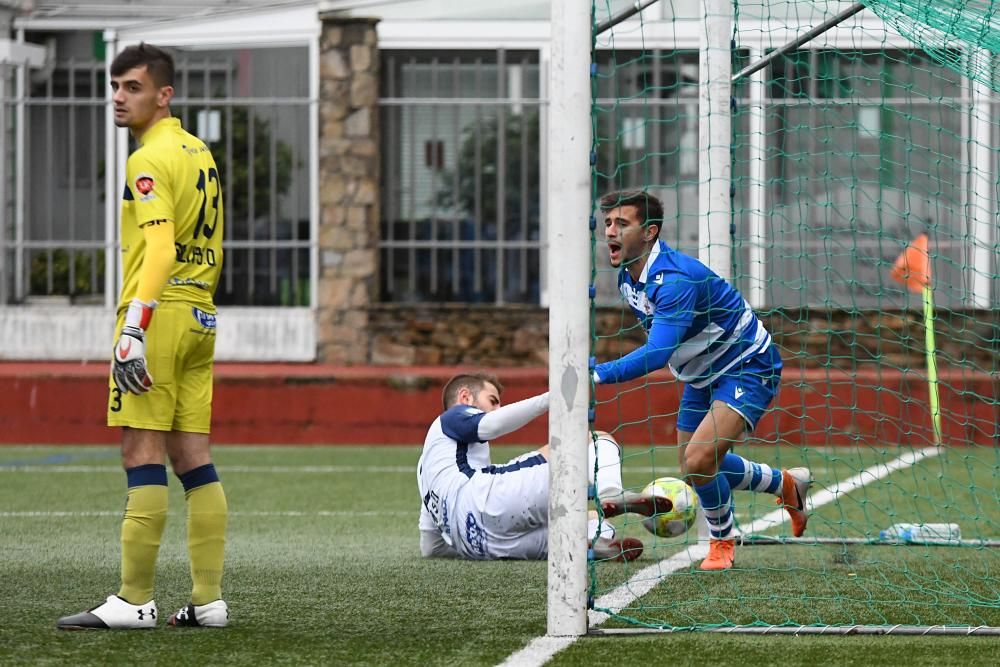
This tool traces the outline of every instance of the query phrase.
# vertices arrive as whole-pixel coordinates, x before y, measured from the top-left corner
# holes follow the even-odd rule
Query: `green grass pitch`
[[[116,447],[0,447],[0,664],[89,664],[494,665],[545,632],[545,563],[428,561],[418,557],[416,470],[419,447],[219,447],[214,451],[231,510],[224,589],[233,624],[224,630],[160,628],[141,632],[57,632],[56,618],[93,605],[118,588],[118,534],[125,490]],[[682,570],[668,576],[622,614],[679,621],[698,616],[709,619],[720,604],[736,622],[803,620],[825,616],[853,622],[907,621],[931,600],[939,622],[1000,625],[999,550],[928,547],[847,547],[825,546],[741,547],[737,563],[741,570],[713,577]],[[915,665],[988,664],[996,650],[996,638],[926,637],[767,637],[685,633],[681,634],[583,638],[551,659],[551,665],[707,664],[710,656],[742,664]],[[897,521],[944,515],[960,523],[965,537],[1000,537],[998,454],[993,450],[957,450],[892,474],[824,505],[810,523],[810,533],[859,537]],[[156,599],[163,618],[186,602],[189,590],[184,533],[184,504],[180,483],[171,478],[171,512],[159,558]],[[812,465],[820,486],[828,488],[895,453],[788,449],[777,450],[783,465]],[[652,539],[634,520],[622,529],[647,541],[647,552],[634,565],[598,564],[597,593],[617,587],[640,569],[685,547],[683,543]],[[641,487],[656,465],[657,476],[674,474],[673,452],[626,449],[625,484]],[[775,507],[740,493],[738,518],[742,526]],[[963,581],[976,583],[977,605],[954,604]],[[838,593],[863,601],[859,588],[882,604],[842,603]],[[495,447],[494,460],[505,460],[524,449]],[[776,449],[742,452],[773,460]],[[775,590],[784,592],[779,604],[767,597]],[[945,464],[960,475],[941,476]],[[614,619],[606,627],[625,627]]]

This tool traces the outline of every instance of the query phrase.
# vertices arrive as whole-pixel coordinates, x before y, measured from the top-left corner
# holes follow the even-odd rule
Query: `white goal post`
[[[592,213],[591,176],[589,157],[592,145],[590,102],[591,3],[578,0],[551,0],[551,59],[548,71],[548,124],[546,177],[549,320],[549,386],[550,390],[549,439],[551,450],[550,472],[547,631],[548,636],[577,636],[587,633],[587,560],[586,556],[587,496],[586,472],[590,381],[588,363],[590,339],[588,285],[590,270],[590,240],[588,221]]]
[[[550,64],[547,75],[548,105],[546,178],[549,314],[549,386],[551,391],[549,423],[551,453],[549,515],[550,521],[547,608],[547,632],[549,636],[575,636],[587,633],[587,569],[586,548],[588,407],[590,387],[588,364],[590,341],[590,247],[589,222],[594,212],[590,159],[592,144],[590,73],[593,29],[590,4],[574,0],[551,0]],[[728,114],[731,70],[729,54],[732,14],[728,0],[705,0],[702,9],[706,13],[701,41],[701,93],[700,97],[702,173],[720,175],[700,182],[701,259],[728,278],[731,263],[729,179],[730,118]]]

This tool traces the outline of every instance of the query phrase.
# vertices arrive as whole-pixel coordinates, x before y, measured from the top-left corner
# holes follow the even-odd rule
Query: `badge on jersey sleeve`
[[[143,202],[150,201],[156,198],[154,193],[155,181],[152,175],[145,173],[139,173],[134,181],[134,189],[139,195],[139,200]]]

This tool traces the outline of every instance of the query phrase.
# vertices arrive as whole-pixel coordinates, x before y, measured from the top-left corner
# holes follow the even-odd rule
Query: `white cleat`
[[[111,595],[100,605],[82,613],[60,618],[57,624],[57,628],[65,630],[100,629],[151,629],[156,627],[157,610],[155,601],[151,600],[141,605],[133,605],[116,595]]]
[[[168,625],[187,627],[224,627],[228,626],[229,616],[227,604],[222,599],[203,605],[197,605],[189,604],[171,616],[168,621]]]

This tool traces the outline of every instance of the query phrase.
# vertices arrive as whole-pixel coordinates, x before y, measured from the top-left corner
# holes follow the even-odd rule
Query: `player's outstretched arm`
[[[680,343],[687,327],[683,325],[654,321],[646,343],[619,359],[596,365],[593,378],[596,384],[606,384],[624,382],[638,378],[664,367]]]
[[[115,344],[113,353],[112,378],[120,391],[140,394],[149,391],[153,384],[153,379],[148,372],[145,354],[145,333],[151,322],[154,310],[171,272],[175,259],[173,222],[166,220],[154,220],[143,227],[146,246],[136,295],[130,302],[123,327]]]
[[[495,410],[484,415],[478,424],[478,433],[480,441],[485,442],[517,430],[548,410],[549,404],[549,391],[539,395],[500,407]]]

